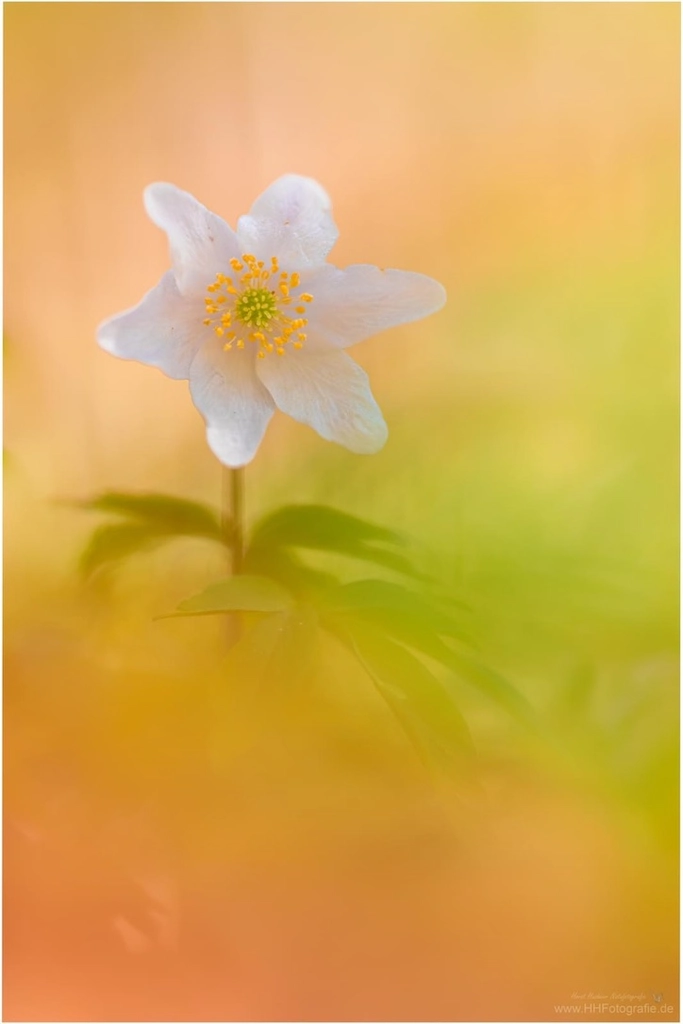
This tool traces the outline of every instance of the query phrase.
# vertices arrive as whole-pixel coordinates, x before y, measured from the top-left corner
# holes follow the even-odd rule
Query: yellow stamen
[[[264,358],[267,353],[275,351],[281,356],[287,351],[287,347],[300,349],[306,340],[306,334],[301,330],[308,322],[303,315],[306,311],[305,303],[312,301],[313,297],[309,292],[294,298],[289,291],[300,285],[300,274],[280,270],[278,258],[272,255],[268,264],[254,255],[247,253],[240,259],[234,256],[228,261],[235,278],[218,271],[214,280],[207,287],[203,325],[212,328],[216,336],[224,339],[223,349],[227,352],[234,347],[245,349],[248,342],[256,344],[258,358]],[[288,314],[287,307],[294,303],[297,319]],[[271,289],[266,286],[273,275],[278,276]],[[240,338],[241,327],[246,328]]]

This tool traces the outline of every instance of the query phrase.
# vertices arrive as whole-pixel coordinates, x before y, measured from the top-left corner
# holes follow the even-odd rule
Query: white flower
[[[143,196],[150,219],[168,234],[173,267],[136,307],[102,323],[97,334],[99,344],[113,355],[157,366],[171,378],[188,379],[192,398],[207,423],[208,444],[221,462],[234,468],[253,459],[275,408],[314,428],[323,438],[340,443],[356,453],[372,453],[383,447],[388,430],[370,389],[367,375],[343,350],[383,329],[423,317],[443,307],[446,292],[438,282],[421,274],[357,264],[341,270],[324,261],[338,236],[327,194],[314,180],[289,174],[275,181],[254,203],[249,213],[239,219],[236,232],[189,194],[166,182],[150,185]]]

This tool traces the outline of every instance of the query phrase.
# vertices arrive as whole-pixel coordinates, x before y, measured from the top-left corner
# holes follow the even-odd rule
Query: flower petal
[[[338,237],[338,230],[331,215],[331,201],[322,186],[312,179],[296,175],[285,175],[277,180],[256,199],[248,215],[243,216],[238,220],[237,231],[244,252],[253,252],[265,260],[277,255],[283,269],[291,271],[321,265]]]
[[[327,350],[310,352],[289,351],[283,357],[269,356],[257,362],[257,374],[268,389],[279,409],[301,422],[310,425],[324,438],[338,443],[357,453],[368,454],[378,451],[386,442],[388,431],[380,410],[371,392],[367,375],[363,369],[347,356],[328,347]]]
[[[441,309],[446,301],[446,292],[442,285],[430,277],[417,273],[392,269],[384,270],[372,265],[353,265],[341,270],[328,265],[302,277],[302,285],[315,296],[306,313],[310,329],[317,331],[336,347],[347,347],[388,328],[423,318]]]
[[[98,344],[108,352],[121,358],[136,360],[159,368],[170,377],[176,379],[188,379],[191,362],[200,347],[207,340],[207,330],[202,324],[203,309],[200,304],[182,296],[178,290],[173,272],[168,271],[156,287],[149,291],[137,306],[111,318],[100,325],[97,332]]]
[[[239,255],[240,249],[237,237],[230,227],[219,217],[207,209],[190,194],[169,183],[155,183],[146,188],[144,194],[145,208],[152,221],[168,234],[173,265],[179,289],[183,294],[203,293],[219,271],[225,271],[231,258]]]
[[[254,367],[255,357],[253,350],[225,352],[221,340],[214,337],[203,346],[193,361],[190,374],[190,390],[194,403],[206,421],[209,447],[223,464],[233,467],[245,465],[252,460],[260,444],[275,407],[271,396],[257,378]]]

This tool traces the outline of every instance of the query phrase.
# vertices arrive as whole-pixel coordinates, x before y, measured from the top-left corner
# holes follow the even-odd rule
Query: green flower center
[[[245,348],[248,342],[257,345],[257,357],[262,358],[273,351],[282,356],[287,348],[301,349],[307,338],[305,331],[308,321],[305,315],[308,303],[313,301],[313,294],[300,291],[300,274],[280,271],[277,257],[272,257],[269,269],[252,254],[244,254],[241,260],[235,257],[230,260],[232,277],[219,272],[213,282],[207,286],[203,324],[224,340],[224,351]],[[269,284],[275,284],[275,289],[268,288]]]
[[[258,328],[266,327],[273,319],[277,312],[277,303],[273,292],[263,288],[253,288],[241,294],[235,305],[235,316],[241,323]]]

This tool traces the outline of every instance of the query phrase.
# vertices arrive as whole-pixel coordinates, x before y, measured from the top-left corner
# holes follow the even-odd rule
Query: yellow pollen
[[[235,278],[220,271],[207,287],[203,325],[212,329],[216,336],[224,341],[223,348],[227,353],[234,348],[245,349],[248,343],[254,344],[259,358],[275,351],[281,357],[289,350],[302,348],[307,336],[301,329],[309,322],[302,315],[307,311],[303,303],[312,301],[313,297],[309,292],[293,298],[289,290],[300,285],[300,274],[280,270],[278,258],[273,256],[267,264],[252,254],[243,254],[240,260],[235,256],[228,261]],[[287,312],[292,303],[298,303],[295,307],[296,320]],[[268,284],[272,275],[278,276],[270,289]]]

